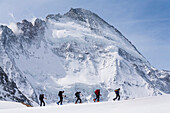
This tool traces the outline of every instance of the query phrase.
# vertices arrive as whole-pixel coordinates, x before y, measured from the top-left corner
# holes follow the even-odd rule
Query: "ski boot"
[[[59,105],[59,102],[56,103]]]

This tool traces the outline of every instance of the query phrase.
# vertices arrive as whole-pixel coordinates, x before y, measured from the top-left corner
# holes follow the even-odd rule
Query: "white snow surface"
[[[0,101],[0,110],[5,109],[15,109],[22,108],[26,108],[26,106],[20,103],[7,101]],[[2,112],[0,112],[0,113],[4,113]]]
[[[26,108],[20,107],[22,108],[8,109],[14,106],[18,107],[16,106],[19,104],[15,103],[11,104],[12,103],[8,102],[4,105],[8,105],[9,108],[2,108],[1,106],[0,113],[97,113],[95,112],[100,113],[169,113],[170,111],[170,106],[169,108],[170,102],[170,95],[165,95],[163,96],[159,96],[151,97],[136,99],[120,101],[116,101],[93,103],[78,104],[74,105],[75,104],[70,104],[59,106],[55,104],[51,104],[51,105],[44,107],[40,107]]]

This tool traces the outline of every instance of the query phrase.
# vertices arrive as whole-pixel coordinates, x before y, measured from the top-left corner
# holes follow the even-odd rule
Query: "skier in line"
[[[119,88],[115,90],[116,97],[113,99],[115,101],[118,97],[118,102],[120,99],[120,95],[119,94],[120,88]]]
[[[60,99],[57,103],[59,105],[60,104],[61,106],[63,101],[63,97],[67,97],[64,95],[63,96],[64,91],[59,91],[58,95]]]
[[[76,105],[79,99],[80,103],[82,103],[80,96],[82,96],[80,91],[78,92],[76,92],[75,95],[77,99],[75,103]]]
[[[94,92],[96,96],[96,98],[92,100],[95,102],[97,100],[98,103],[99,101],[99,99],[101,95],[100,93],[100,89],[96,89],[96,91]]]
[[[43,106],[45,106],[45,103],[43,99],[47,99],[44,97],[44,94],[40,94],[39,96],[40,104],[41,107],[43,102]]]

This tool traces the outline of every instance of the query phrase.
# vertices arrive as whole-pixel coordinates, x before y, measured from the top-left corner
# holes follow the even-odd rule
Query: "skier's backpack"
[[[115,89],[117,90],[113,90],[116,92],[118,92],[118,89]]]
[[[120,88],[115,90],[114,90],[116,94],[120,94],[119,93]]]
[[[60,91],[59,90],[58,96],[62,96],[62,93],[64,92]]]
[[[39,99],[42,100],[43,100],[44,96],[43,94],[40,94]]]
[[[80,92],[76,92],[75,95],[77,97],[81,96],[80,95]]]
[[[96,89],[95,94],[98,95],[99,95],[100,91],[99,89]]]

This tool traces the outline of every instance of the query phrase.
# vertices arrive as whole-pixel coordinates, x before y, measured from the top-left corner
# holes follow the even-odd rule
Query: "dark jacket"
[[[39,100],[43,100],[44,98],[44,94],[40,94],[39,99]]]

